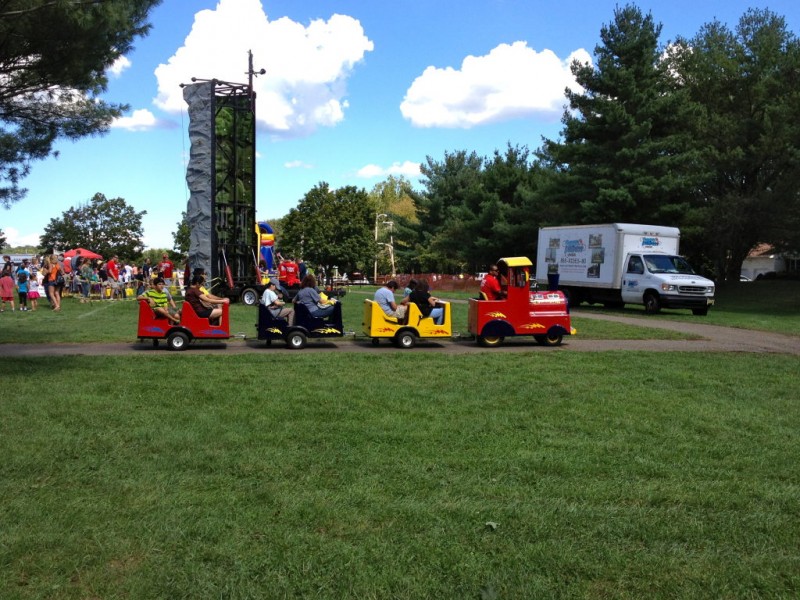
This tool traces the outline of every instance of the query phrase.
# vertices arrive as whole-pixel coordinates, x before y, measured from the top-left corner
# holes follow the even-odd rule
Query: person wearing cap
[[[276,278],[271,278],[266,284],[266,288],[261,298],[261,302],[269,311],[272,316],[276,318],[286,318],[289,325],[293,325],[294,319],[294,312],[292,308],[286,307],[284,302],[279,295],[280,291],[277,286],[277,282]]]
[[[399,288],[398,283],[394,280],[390,280],[375,292],[373,300],[378,304],[387,316],[394,317],[400,320],[404,319],[407,309],[408,297],[404,298],[399,305],[395,302],[394,292]]]

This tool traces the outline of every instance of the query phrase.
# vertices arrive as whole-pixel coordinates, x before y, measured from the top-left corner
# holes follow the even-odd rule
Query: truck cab
[[[659,312],[661,308],[691,309],[694,315],[706,315],[710,306],[714,303],[714,283],[695,273],[689,263],[681,256],[653,252],[629,253],[624,263],[625,267],[622,276],[621,294],[623,303],[643,304],[646,312],[653,314]]]

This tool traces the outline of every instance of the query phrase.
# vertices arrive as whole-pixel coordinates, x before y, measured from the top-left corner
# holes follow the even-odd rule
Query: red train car
[[[551,346],[560,345],[565,335],[572,335],[576,333],[571,324],[567,300],[561,291],[531,291],[530,269],[533,263],[526,257],[501,258],[498,263],[504,298],[499,300],[477,299],[469,299],[468,325],[470,333],[476,336],[478,343],[484,346],[496,346],[502,343],[506,337],[519,336],[533,336],[538,343]]]
[[[166,339],[168,348],[172,350],[184,350],[193,339],[218,339],[222,340],[230,338],[229,311],[229,304],[221,304],[223,311],[221,317],[213,322],[207,318],[199,317],[189,303],[184,302],[181,307],[180,324],[173,323],[168,319],[155,313],[146,301],[140,299],[137,336],[140,340],[149,339],[153,340],[153,345],[158,346],[159,340]]]

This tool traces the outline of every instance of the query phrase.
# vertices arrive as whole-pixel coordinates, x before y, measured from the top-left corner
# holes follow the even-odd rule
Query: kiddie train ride
[[[532,291],[530,275],[531,261],[525,257],[512,257],[498,260],[504,297],[498,300],[468,299],[468,330],[482,347],[497,347],[508,337],[531,336],[542,346],[559,346],[566,335],[574,335],[566,297],[559,290]],[[438,326],[431,317],[424,317],[416,305],[411,303],[403,320],[387,316],[375,302],[365,298],[363,311],[362,330],[375,346],[383,339],[391,340],[399,348],[412,349],[419,340],[452,338],[452,304],[440,300],[436,306],[443,308],[444,322]],[[224,312],[219,321],[214,323],[197,315],[188,303],[183,302],[180,324],[174,324],[164,317],[158,316],[146,302],[140,301],[137,337],[141,340],[151,339],[156,347],[160,339],[165,339],[170,350],[184,350],[192,340],[213,339],[221,340],[230,338],[229,305],[222,305]],[[258,321],[255,326],[259,340],[265,340],[268,347],[275,340],[283,340],[289,349],[303,349],[309,339],[340,338],[344,336],[341,302],[336,301],[332,315],[324,319],[311,316],[302,304],[294,304],[295,318],[291,326],[286,318],[275,318],[263,304],[258,304]]]
[[[533,263],[526,257],[501,258],[497,263],[500,273],[504,298],[497,300],[483,299],[469,299],[468,320],[468,329],[480,345],[487,347],[499,346],[506,337],[519,336],[532,336],[540,344],[550,346],[561,345],[564,335],[573,335],[577,332],[572,328],[567,299],[561,291],[552,290],[543,292],[531,290],[530,269]]]
[[[151,339],[154,347],[159,346],[159,340],[166,340],[168,349],[178,351],[185,350],[193,340],[225,340],[230,338],[229,304],[220,305],[224,311],[218,319],[200,318],[188,302],[183,302],[180,313],[180,322],[176,324],[165,317],[156,313],[146,300],[138,300],[139,310],[137,336],[140,341]]]

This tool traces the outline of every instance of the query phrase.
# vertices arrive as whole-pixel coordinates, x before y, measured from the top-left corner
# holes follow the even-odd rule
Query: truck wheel
[[[700,316],[706,316],[708,313],[708,307],[704,307],[702,308],[698,308],[692,309],[692,311],[693,315]]]
[[[413,348],[416,343],[416,337],[414,333],[410,331],[403,331],[396,335],[395,339],[395,343],[398,348],[407,349]]]
[[[180,351],[185,350],[189,343],[189,338],[187,334],[180,331],[171,333],[167,339],[167,344],[169,349],[173,351]]]
[[[660,312],[661,306],[659,296],[655,293],[649,292],[644,295],[644,302],[645,312],[648,314],[656,314]]]
[[[305,348],[307,341],[306,335],[301,331],[294,331],[289,333],[287,337],[287,346],[291,349],[299,350]]]
[[[477,340],[479,345],[486,347],[495,347],[500,345],[504,341],[504,337],[494,336],[478,336]]]
[[[373,346],[378,346],[380,342],[379,338],[372,338],[371,342]]]
[[[563,340],[563,335],[559,334],[552,334],[548,333],[543,335],[535,335],[534,338],[538,344],[545,346],[560,346]]]
[[[253,288],[247,288],[242,292],[241,296],[241,300],[244,305],[250,306],[254,306],[258,303],[259,297],[258,293]]]

